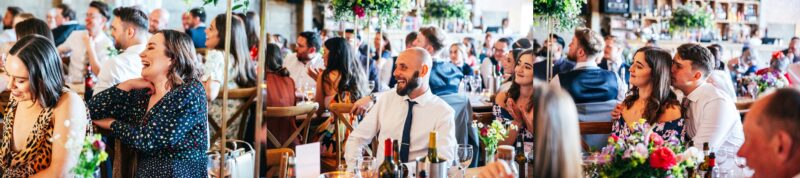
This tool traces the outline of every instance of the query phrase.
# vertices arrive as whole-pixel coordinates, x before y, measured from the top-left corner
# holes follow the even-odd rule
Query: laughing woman
[[[55,47],[49,39],[39,35],[31,35],[22,38],[12,47],[5,66],[10,82],[8,87],[12,94],[11,101],[6,109],[6,113],[4,121],[5,127],[0,144],[0,176],[5,177],[66,177],[77,162],[80,149],[69,149],[65,146],[68,141],[79,142],[84,139],[88,122],[88,112],[81,98],[76,93],[65,88],[65,83],[62,76],[61,62]]]
[[[134,149],[138,156],[137,170],[135,172],[136,177],[207,177],[205,152],[207,151],[207,105],[205,91],[198,79],[201,75],[198,64],[194,57],[195,52],[190,36],[173,30],[164,30],[153,35],[148,42],[146,50],[140,54],[143,63],[142,78],[129,80],[96,95],[89,103],[94,124],[101,128],[111,130],[112,136],[120,139],[122,143]]]

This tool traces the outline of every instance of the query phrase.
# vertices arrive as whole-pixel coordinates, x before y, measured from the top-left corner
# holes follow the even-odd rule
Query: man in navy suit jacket
[[[78,30],[85,30],[85,26],[80,25],[75,21],[76,17],[76,13],[69,6],[65,4],[61,4],[56,7],[56,15],[55,19],[57,27],[52,30],[55,45],[57,46],[65,42],[67,38],[73,31]]]

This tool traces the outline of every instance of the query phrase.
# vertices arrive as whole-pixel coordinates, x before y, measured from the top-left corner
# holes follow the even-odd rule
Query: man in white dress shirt
[[[454,157],[453,148],[457,144],[455,136],[454,121],[454,111],[445,101],[431,93],[428,82],[430,76],[431,56],[422,48],[412,48],[404,51],[400,54],[396,62],[397,68],[393,74],[398,82],[395,88],[384,93],[355,130],[348,136],[345,152],[345,157],[349,168],[353,169],[357,160],[361,157],[363,148],[375,137],[379,140],[384,140],[388,138],[400,140],[401,144],[400,151],[400,161],[404,163],[426,155],[430,131],[438,131],[437,146],[437,153],[445,159],[451,161]],[[383,148],[381,143],[376,156],[378,162],[382,162],[384,157]]]
[[[118,49],[124,49],[120,54],[110,58],[101,64],[98,75],[98,82],[94,89],[94,93],[96,94],[114,85],[130,79],[139,78],[143,67],[139,54],[145,50],[148,34],[148,23],[147,14],[138,9],[129,7],[120,7],[113,11],[114,17],[111,28],[112,34],[115,40],[115,47]]]
[[[113,42],[103,30],[110,17],[109,6],[103,2],[97,1],[90,2],[86,15],[86,30],[73,31],[64,43],[58,46],[59,53],[71,53],[68,68],[68,82],[73,83],[84,82],[85,78],[86,63],[91,64],[94,75],[98,72],[101,64],[108,58],[110,53],[109,49],[113,48]]]
[[[672,71],[672,86],[676,89],[680,91],[686,95],[682,100],[682,109],[684,113],[685,125],[684,129],[687,137],[694,142],[694,146],[699,148],[706,142],[708,142],[711,150],[720,154],[731,154],[723,151],[733,151],[738,149],[744,141],[743,129],[738,110],[736,108],[732,99],[723,92],[705,81],[713,69],[713,56],[708,49],[697,44],[690,43],[679,46],[676,54],[673,59]],[[726,161],[727,157],[717,157],[717,162],[725,164],[718,165],[724,169],[734,169],[733,161]]]
[[[800,90],[785,88],[776,90],[775,92],[761,98],[754,103],[746,117],[744,126],[744,130],[746,137],[743,145],[738,151],[737,155],[746,159],[748,167],[754,171],[753,177],[787,177],[800,178],[800,131],[800,110],[797,109],[800,104]]]
[[[291,78],[295,81],[296,92],[298,97],[303,97],[303,86],[316,87],[316,78],[312,78],[309,74],[309,69],[320,69],[324,68],[324,63],[318,53],[321,49],[321,43],[319,35],[315,32],[307,31],[299,34],[297,38],[296,54],[287,54],[282,65],[287,68]]]

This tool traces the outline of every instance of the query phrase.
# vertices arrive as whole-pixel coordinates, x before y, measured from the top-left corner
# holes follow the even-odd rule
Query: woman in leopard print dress
[[[88,122],[88,111],[80,96],[66,88],[62,75],[61,63],[53,43],[47,38],[37,35],[32,35],[21,38],[11,50],[5,64],[5,69],[10,80],[11,100],[5,116],[2,139],[0,139],[0,176],[5,177],[62,177],[67,175],[76,164],[81,148],[68,148],[69,145],[80,144],[84,139]]]

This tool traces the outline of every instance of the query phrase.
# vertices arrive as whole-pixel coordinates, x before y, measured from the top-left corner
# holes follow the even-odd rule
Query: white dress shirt
[[[733,101],[723,92],[712,85],[705,83],[686,96],[689,102],[689,107],[686,114],[689,118],[685,118],[687,122],[685,129],[686,133],[694,142],[694,146],[700,148],[705,142],[709,143],[710,148],[716,152],[727,150],[738,151],[744,140],[743,128],[738,110],[736,108]],[[729,169],[733,169],[735,165],[733,164],[719,165]],[[723,157],[718,157],[716,162],[724,162],[729,163],[734,161],[725,161]]]
[[[709,75],[708,79],[707,77],[707,82],[711,84],[718,89],[722,91],[728,97],[732,99],[732,101],[736,101],[736,95],[732,80],[729,73],[724,71],[718,70],[713,70]]]
[[[316,55],[309,61],[305,64],[298,60],[296,53],[287,55],[283,62],[283,66],[286,67],[290,74],[290,77],[294,80],[297,91],[302,91],[304,84],[308,84],[310,86],[316,86],[316,79],[309,76],[307,72],[309,68],[324,68],[324,62],[320,55]]]
[[[143,66],[139,54],[145,50],[146,44],[143,43],[131,46],[126,49],[118,55],[111,58],[102,63],[102,67],[98,75],[98,81],[94,88],[94,95],[112,86],[130,79],[140,78]]]
[[[423,95],[411,100],[417,102],[413,109],[413,112],[410,135],[409,161],[426,155],[429,141],[429,135],[431,131],[437,131],[438,135],[436,140],[437,146],[437,153],[448,161],[454,158],[454,151],[457,144],[455,136],[455,131],[454,110],[442,99],[434,95],[428,90]],[[375,105],[367,112],[365,117],[348,137],[344,155],[347,162],[348,168],[352,169],[356,164],[357,159],[360,157],[362,148],[371,142],[372,138],[377,137],[381,143],[388,138],[402,140],[403,131],[408,109],[408,96],[401,96],[396,93],[396,88],[382,93],[382,95]],[[376,156],[377,163],[381,163],[384,158],[384,143],[379,145]]]
[[[616,98],[619,101],[623,101],[628,90],[628,87],[626,83],[615,73],[615,77],[617,81],[618,85],[618,94]],[[573,70],[573,71],[578,70],[580,70],[590,68],[597,68],[599,69],[596,62],[591,61],[587,62],[577,62]],[[559,88],[561,88],[560,79],[559,80],[559,75],[556,75],[551,79],[550,84]]]
[[[788,73],[788,79],[795,83],[791,86],[790,87],[800,88],[800,63],[794,63],[789,65],[787,73]]]
[[[65,41],[65,42],[58,46],[59,49],[67,49],[71,51],[71,55],[68,70],[68,78],[70,83],[79,82],[84,82],[84,73],[87,61],[86,52],[87,45],[84,43],[83,38],[89,32],[86,30],[81,30],[79,31],[73,31]],[[109,57],[109,49],[114,48],[113,42],[106,34],[101,32],[95,36],[93,40],[94,44],[94,49],[98,63],[102,65]]]
[[[10,42],[17,41],[16,37],[16,33],[14,29],[6,29],[8,30],[3,30],[1,34],[0,32],[0,43]]]

